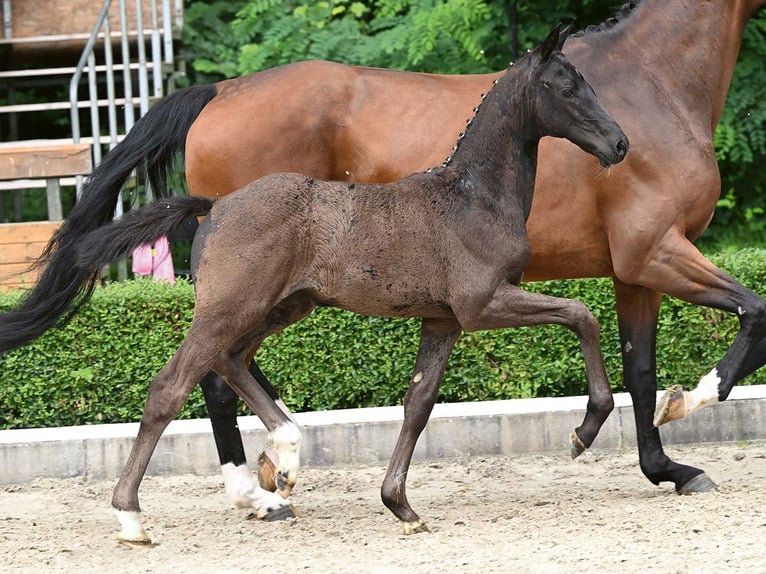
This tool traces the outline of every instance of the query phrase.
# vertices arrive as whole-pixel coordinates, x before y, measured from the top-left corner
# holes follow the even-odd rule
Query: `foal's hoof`
[[[139,511],[125,511],[115,509],[115,513],[120,523],[121,529],[116,539],[122,544],[133,547],[148,547],[153,545],[149,537],[146,533],[141,523]]]
[[[656,406],[653,422],[654,426],[658,427],[666,423],[686,417],[685,391],[681,385],[674,385],[666,390]]]
[[[145,548],[154,546],[149,537],[147,536],[143,538],[128,538],[121,535],[118,535],[117,539],[119,543],[130,547],[141,548]]]
[[[292,505],[286,505],[270,511],[260,518],[262,520],[268,522],[273,522],[286,520],[298,517],[298,514]]]
[[[688,495],[698,493],[703,493],[713,491],[717,489],[718,485],[703,472],[689,480],[687,483],[676,489],[677,493],[680,495]]]
[[[430,532],[430,530],[427,526],[423,521],[419,519],[420,520],[408,522],[402,522],[404,534],[407,535],[415,534],[425,532]]]
[[[257,462],[257,469],[256,471],[260,487],[268,491],[273,492],[277,492],[277,484],[275,479],[276,471],[278,464],[278,454],[273,449],[267,448],[259,455]]]
[[[577,434],[575,430],[570,433],[570,454],[572,459],[576,458],[586,450],[587,450],[587,446],[583,442]]]

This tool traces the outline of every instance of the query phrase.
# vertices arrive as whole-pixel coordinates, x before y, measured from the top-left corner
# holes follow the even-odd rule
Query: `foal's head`
[[[540,64],[533,73],[532,90],[534,94],[539,127],[543,135],[569,139],[583,150],[596,156],[605,168],[623,160],[628,150],[628,140],[619,126],[603,107],[591,87],[573,65],[566,59],[561,50],[568,36],[568,28],[561,33],[557,27],[548,36],[538,49]]]

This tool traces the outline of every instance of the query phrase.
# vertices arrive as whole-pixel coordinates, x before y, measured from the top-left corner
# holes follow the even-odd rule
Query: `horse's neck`
[[[498,83],[487,95],[451,160],[451,167],[461,174],[465,189],[476,196],[483,196],[502,210],[504,206],[518,206],[522,209],[524,217],[528,217],[531,206],[536,173],[538,144],[541,137],[535,116],[534,105],[527,103],[528,96],[523,93],[527,86],[518,80],[523,75],[520,70],[515,70],[499,79]]]
[[[679,105],[708,114],[712,128],[718,122],[724,106],[747,20],[760,5],[766,4],[766,0],[643,0],[631,16],[616,29],[606,32],[587,35],[582,40],[595,49],[589,51],[592,62],[588,69],[600,70],[607,75],[611,66],[648,76]]]

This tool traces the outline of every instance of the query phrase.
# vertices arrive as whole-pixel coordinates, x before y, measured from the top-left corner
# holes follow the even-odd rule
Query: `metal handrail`
[[[129,132],[136,120],[134,106],[133,83],[131,68],[130,38],[134,35],[137,39],[138,107],[139,116],[148,112],[150,97],[160,98],[163,94],[162,71],[163,67],[162,38],[164,34],[164,64],[173,64],[173,42],[170,24],[170,0],[162,0],[163,26],[160,30],[157,6],[158,0],[151,0],[151,29],[148,34],[151,48],[151,61],[147,61],[146,44],[147,34],[144,29],[142,0],[135,0],[135,33],[131,33],[128,25],[127,0],[119,0],[119,35],[121,51],[123,93],[120,98],[115,92],[113,52],[112,41],[113,34],[109,14],[113,0],[104,0],[95,25],[87,41],[71,79],[69,88],[70,108],[73,141],[78,144],[82,138],[79,113],[80,106],[78,93],[84,70],[88,69],[88,87],[93,147],[94,166],[98,166],[102,157],[100,125],[101,121],[99,109],[104,100],[99,98],[96,72],[97,68],[95,49],[98,38],[104,37],[104,65],[106,78],[109,149],[117,145],[119,133],[117,108],[119,103],[123,104],[124,133]],[[76,191],[78,199],[82,190],[84,178],[78,175],[76,183]],[[122,202],[118,202],[115,217],[122,215]],[[152,68],[153,76],[150,96],[149,69]],[[125,272],[121,266],[119,273],[121,280]],[[146,189],[147,197],[152,196],[147,184]]]
[[[143,115],[148,110],[150,98],[159,98],[163,96],[162,72],[163,64],[173,64],[173,50],[170,19],[171,9],[169,0],[162,0],[163,27],[159,26],[158,0],[151,0],[151,31],[144,32],[142,0],[135,0],[136,18],[135,27],[128,27],[127,7],[126,0],[119,0],[120,29],[118,35],[120,41],[124,92],[119,100],[114,91],[114,68],[111,38],[115,35],[112,31],[109,13],[113,0],[104,0],[100,13],[84,48],[70,82],[69,94],[73,141],[77,144],[82,136],[79,115],[78,92],[84,71],[88,68],[89,94],[91,103],[92,135],[94,141],[99,141],[100,129],[98,114],[99,103],[96,76],[92,71],[96,69],[95,52],[96,43],[100,37],[104,38],[104,61],[109,119],[109,133],[111,141],[116,145],[118,131],[116,110],[118,101],[124,102],[124,116],[125,132],[129,131],[135,122],[135,116],[131,68],[130,39],[134,34],[137,38],[139,93],[138,100],[139,114]],[[148,37],[151,47],[151,61],[147,59],[146,48],[143,39]],[[101,159],[101,150],[96,146],[94,150],[94,162],[97,166]],[[149,85],[149,73],[152,67],[151,91]]]
[[[77,67],[70,81],[69,93],[72,106],[70,114],[72,126],[73,141],[78,144],[80,140],[80,127],[78,109],[77,105],[79,84],[81,78],[84,70],[88,63],[88,59],[93,52],[96,43],[101,29],[108,15],[112,0],[105,0],[95,25],[88,39],[78,62]],[[78,193],[80,186],[78,185]]]

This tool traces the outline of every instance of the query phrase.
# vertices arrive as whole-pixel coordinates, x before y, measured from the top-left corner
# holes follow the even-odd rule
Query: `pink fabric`
[[[139,275],[152,275],[155,280],[167,280],[172,286],[175,282],[174,273],[174,269],[168,241],[166,237],[162,237],[156,241],[153,245],[142,245],[135,249],[132,255],[132,272]]]

